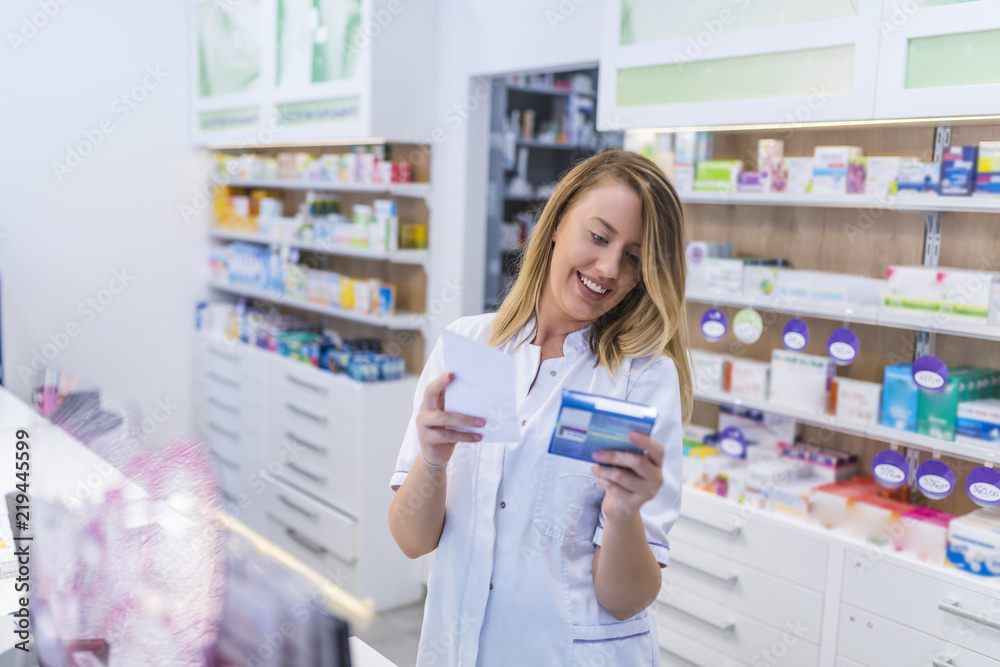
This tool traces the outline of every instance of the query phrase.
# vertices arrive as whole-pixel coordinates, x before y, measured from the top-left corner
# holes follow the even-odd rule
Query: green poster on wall
[[[249,92],[259,90],[261,75],[261,13],[259,0],[218,0],[214,2],[204,2],[197,7],[197,25],[199,80],[199,97],[211,97]]]
[[[276,84],[278,88],[293,87],[354,78],[358,53],[363,47],[359,41],[360,29],[360,0],[277,0],[277,41]]]

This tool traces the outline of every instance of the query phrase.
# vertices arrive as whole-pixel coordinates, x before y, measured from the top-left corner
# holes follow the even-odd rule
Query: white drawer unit
[[[845,604],[841,606],[837,651],[840,656],[857,663],[838,658],[837,664],[894,665],[937,667],[1000,667],[1000,661],[982,654],[962,648],[955,643],[906,627],[877,615]]]
[[[820,664],[819,646],[803,638],[811,629],[790,615],[780,629],[761,622],[752,617],[721,606],[687,590],[663,590],[653,606],[662,648],[670,649],[670,645],[663,644],[668,633],[679,634],[741,663],[758,664],[773,664],[777,662],[798,667]]]
[[[780,628],[790,619],[796,619],[804,630],[802,638],[819,645],[821,639],[824,598],[821,594],[775,577],[764,574],[747,566],[700,549],[674,537],[671,541],[671,558],[669,567],[663,571],[663,587],[665,591],[682,590]]]
[[[419,563],[405,558],[392,539],[386,518],[393,493],[388,484],[411,412],[417,378],[365,384],[247,345],[225,343],[197,333],[195,399],[196,428],[206,437],[214,458],[224,502],[230,513],[357,597],[370,598],[378,611],[419,601],[423,593]]]
[[[926,567],[919,571],[847,550],[844,561],[842,599],[843,603],[893,620],[912,629],[969,651],[992,656],[1000,656],[1000,589],[984,586],[977,587],[943,571],[940,577],[931,576]],[[841,622],[841,638],[847,629]]]
[[[670,534],[671,540],[678,540],[781,578],[821,592],[825,589],[826,569],[829,549],[827,543],[804,533],[785,528],[759,515],[746,519],[741,513],[740,507],[721,498],[716,498],[695,490],[684,488],[681,515]]]
[[[658,625],[657,631],[660,648],[660,667],[743,667],[744,663],[739,662],[698,643],[683,635]]]

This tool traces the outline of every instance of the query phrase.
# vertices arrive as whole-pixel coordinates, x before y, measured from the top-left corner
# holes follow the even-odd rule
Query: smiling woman
[[[390,483],[396,493],[389,512],[389,527],[402,552],[414,558],[434,550],[417,665],[560,665],[605,664],[647,666],[658,665],[657,627],[648,609],[662,586],[661,570],[671,559],[667,535],[679,515],[683,419],[691,412],[692,396],[684,316],[685,255],[681,209],[676,193],[653,162],[638,155],[612,150],[583,161],[565,176],[550,199],[528,244],[519,276],[497,313],[458,319],[447,330],[491,346],[514,358],[518,437],[508,442],[480,443],[481,416],[445,411],[445,389],[455,378],[446,365],[441,341],[434,347],[418,383],[413,412]],[[566,389],[654,407],[658,416],[649,436],[633,430],[627,435],[637,452],[598,451],[590,462],[550,454],[548,448]]]

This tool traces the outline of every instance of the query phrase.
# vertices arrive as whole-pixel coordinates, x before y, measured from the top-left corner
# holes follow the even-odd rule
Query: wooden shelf
[[[774,405],[767,401],[751,400],[716,391],[695,390],[695,399],[712,403],[734,405],[788,417],[797,421],[843,433],[856,435],[888,443],[893,443],[981,462],[987,461],[1000,463],[1000,449],[985,441],[981,445],[948,441],[883,426],[866,424],[837,419],[829,414],[808,412]]]
[[[809,304],[784,304],[772,299],[755,299],[729,294],[714,294],[703,292],[688,292],[685,297],[690,302],[738,307],[747,307],[797,316],[812,317],[841,322],[852,322],[906,330],[927,331],[964,337],[996,341],[1000,341],[1000,327],[982,324],[962,318],[942,316],[942,320],[937,320],[930,316],[921,317],[911,316],[875,308],[843,308],[837,309],[820,307]]]
[[[223,183],[227,186],[266,189],[309,190],[379,194],[402,197],[429,199],[431,194],[430,183],[357,184],[322,181],[286,180],[247,180],[231,179]]]
[[[524,140],[518,140],[516,145],[538,149],[549,149],[573,151],[581,151],[596,152],[598,149],[592,146],[568,144],[564,144],[541,142],[533,140],[528,141]]]
[[[895,196],[882,197],[862,194],[827,195],[772,193],[705,192],[680,193],[681,201],[686,204],[773,206],[785,206],[830,208],[875,209],[915,213],[960,212],[1000,213],[1000,198],[969,196],[965,197],[929,195]]]

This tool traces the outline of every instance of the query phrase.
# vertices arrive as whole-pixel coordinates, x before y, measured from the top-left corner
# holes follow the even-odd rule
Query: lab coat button
[[[555,370],[551,370],[553,371],[550,371],[550,376],[555,377],[557,373]]]
[[[525,426],[526,424],[526,420],[522,420],[521,425],[521,426]]]
[[[489,586],[490,590],[493,590],[493,585],[491,582]]]
[[[505,508],[506,506],[506,504],[503,500],[500,504],[501,509]]]

